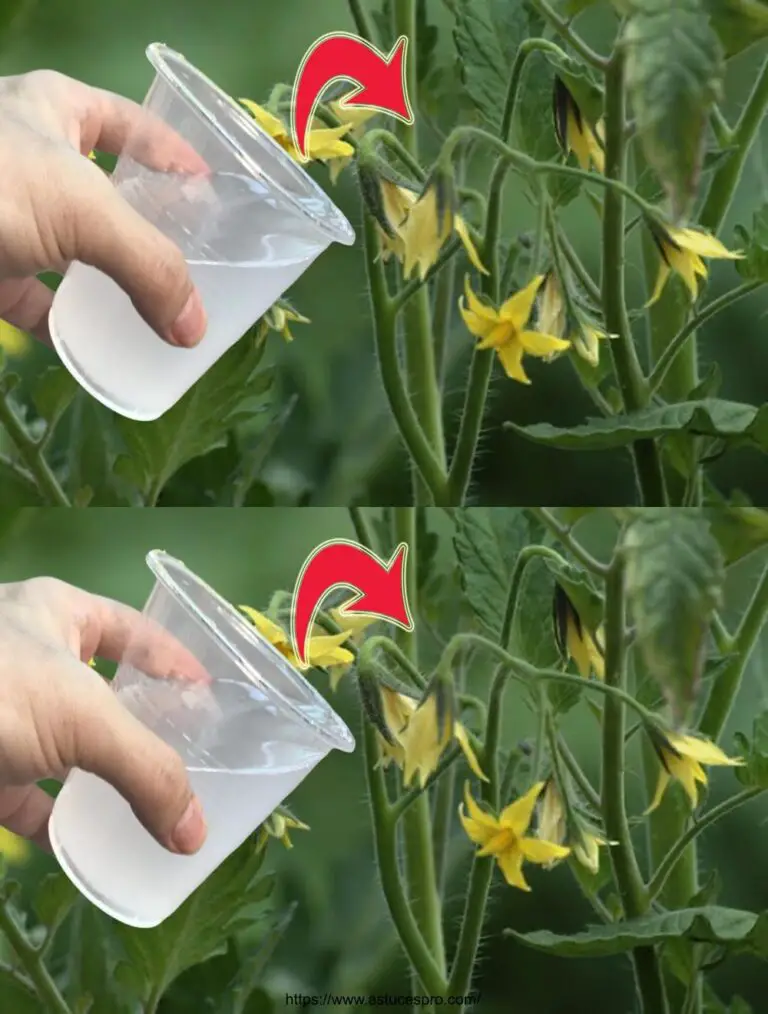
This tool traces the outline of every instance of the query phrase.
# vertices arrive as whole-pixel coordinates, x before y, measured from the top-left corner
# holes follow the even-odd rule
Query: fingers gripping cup
[[[169,346],[144,322],[123,290],[100,270],[74,261],[59,286],[48,318],[54,347],[69,371],[96,398],[123,416],[139,420],[156,419],[168,410],[302,274],[332,240],[350,246],[356,237],[348,221],[310,177],[240,106],[179,54],[156,42],[146,52],[157,73],[144,102],[142,120],[129,134],[112,178],[125,200],[181,248],[207,312],[209,325],[203,341],[193,349]]]
[[[208,836],[202,848],[193,856],[173,854],[158,844],[143,827],[124,798],[104,780],[79,769],[72,769],[56,799],[49,827],[54,852],[66,874],[86,897],[108,914],[133,927],[152,927],[162,922],[248,837],[333,748],[350,753],[355,742],[347,726],[308,682],[236,610],[178,561],[160,551],[151,551],[146,559],[157,581],[145,606],[142,634],[130,643],[112,683],[122,704],[183,757],[193,789],[201,801],[208,826]]]

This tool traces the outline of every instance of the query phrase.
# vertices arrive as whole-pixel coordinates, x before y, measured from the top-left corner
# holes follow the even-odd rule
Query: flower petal
[[[536,275],[526,287],[509,297],[502,305],[499,310],[499,316],[513,325],[519,331],[523,330],[531,314],[538,291],[544,279],[544,275]]]
[[[459,744],[464,754],[468,764],[473,773],[479,778],[485,781],[489,780],[480,767],[478,760],[469,740],[466,729],[460,722],[455,722],[453,732],[454,737]]]
[[[514,849],[507,852],[502,855],[497,856],[497,862],[501,871],[509,885],[528,892],[531,890],[523,875],[522,871],[523,855],[518,849]]]
[[[530,824],[537,800],[545,784],[543,781],[536,783],[521,797],[505,807],[499,815],[499,823],[512,830],[520,837],[524,835]]]
[[[677,228],[666,226],[667,231],[675,243],[681,247],[703,257],[723,259],[741,259],[745,255],[740,251],[731,251],[726,248],[723,243],[711,234],[691,228]]]
[[[493,348],[498,349],[508,344],[519,345],[516,339],[516,333],[511,325],[505,322],[501,322],[494,325],[485,337],[479,342],[478,347],[481,350]]]
[[[691,758],[703,764],[737,766],[744,764],[744,760],[740,758],[730,758],[715,744],[709,740],[693,736],[667,731],[665,735],[671,746],[681,754]]]
[[[660,262],[659,269],[653,293],[651,297],[645,305],[646,309],[655,304],[660,298],[670,274],[670,266],[662,259]]]
[[[461,241],[473,266],[480,272],[487,275],[489,272],[482,263],[477,250],[470,235],[465,221],[460,215],[454,215],[454,229]]]
[[[660,804],[670,780],[670,775],[666,768],[661,766],[657,783],[653,799],[651,803],[644,812],[644,816],[657,809]]]
[[[505,345],[497,347],[497,353],[500,361],[507,375],[512,379],[525,384],[530,384],[531,382],[524,370],[522,365],[523,349],[521,343],[514,341]]]
[[[556,860],[564,858],[570,854],[570,848],[537,838],[523,837],[519,839],[519,847],[525,859],[531,862],[539,864],[546,864]]]
[[[522,330],[519,334],[519,339],[526,353],[542,358],[547,357],[570,348],[570,341],[540,332],[531,330]]]
[[[468,810],[471,819],[476,823],[483,826],[492,831],[497,831],[500,825],[498,819],[481,808],[471,795],[468,781],[466,781],[464,787],[464,800]]]

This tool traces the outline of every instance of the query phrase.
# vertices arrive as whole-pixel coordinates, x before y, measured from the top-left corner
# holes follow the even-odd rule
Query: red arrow
[[[331,590],[344,587],[354,590],[354,598],[345,605],[343,613],[371,616],[387,620],[406,630],[413,630],[413,623],[407,598],[406,579],[407,543],[400,544],[390,560],[385,562],[365,547],[350,541],[339,539],[320,544],[307,558],[298,577],[294,591],[291,621],[291,636],[294,652],[303,667],[308,666],[309,635],[322,601]]]
[[[296,76],[292,97],[291,128],[294,142],[303,160],[307,159],[308,131],[322,93],[330,83],[345,80],[350,81],[357,86],[342,99],[341,107],[348,105],[379,110],[410,124],[415,121],[407,93],[406,70],[407,36],[400,36],[389,55],[385,55],[365,39],[343,32],[329,33],[317,40],[306,52]]]

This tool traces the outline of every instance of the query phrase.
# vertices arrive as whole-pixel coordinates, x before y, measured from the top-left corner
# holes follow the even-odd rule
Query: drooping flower
[[[545,276],[539,274],[525,288],[514,294],[497,309],[481,300],[471,289],[468,277],[465,278],[464,298],[459,301],[460,313],[470,333],[480,339],[478,349],[495,349],[507,376],[524,384],[531,383],[521,364],[525,354],[547,359],[570,347],[570,342],[561,338],[535,330],[526,329],[539,288]]]
[[[481,768],[468,736],[466,728],[449,714],[444,715],[443,728],[439,729],[436,693],[429,693],[422,702],[382,685],[380,689],[384,720],[393,739],[392,743],[387,742],[383,736],[379,735],[383,767],[393,760],[402,769],[404,783],[409,786],[416,775],[422,788],[436,768],[444,751],[452,739],[458,743],[472,772],[483,781],[487,779]]]
[[[580,320],[578,325],[571,333],[570,338],[574,351],[594,367],[598,367],[600,354],[599,341],[613,337],[590,321]]]
[[[553,116],[558,142],[566,155],[573,151],[582,169],[588,172],[592,166],[600,173],[604,173],[604,152],[602,142],[602,123],[598,123],[593,129],[583,116],[581,111],[570,91],[561,79],[556,76],[553,97]]]
[[[27,862],[32,853],[32,848],[28,840],[0,826],[0,854],[9,865],[20,866]]]
[[[682,278],[693,300],[698,298],[698,277],[707,278],[708,270],[702,258],[729,259],[740,259],[745,255],[739,251],[730,251],[715,237],[707,233],[691,228],[678,228],[667,225],[662,227],[658,222],[650,225],[651,233],[661,256],[661,261],[653,294],[646,306],[654,305],[661,296],[670,274],[674,272]]]
[[[6,355],[13,357],[18,357],[22,356],[29,351],[32,341],[27,333],[4,321],[0,320],[0,347]]]
[[[554,777],[549,777],[540,796],[537,830],[537,837],[559,845],[567,844],[576,860],[595,875],[599,868],[599,846],[609,844],[604,838],[572,815],[570,822],[567,817],[561,792]],[[561,860],[555,857],[547,866],[553,866]]]
[[[708,777],[702,765],[737,766],[744,764],[743,758],[730,758],[713,742],[699,737],[675,732],[668,730],[663,731],[656,729],[648,732],[661,762],[661,767],[654,797],[646,813],[650,813],[658,807],[671,779],[675,779],[681,782],[694,810],[698,804],[698,783],[708,784]]]
[[[538,291],[536,302],[536,330],[542,333],[563,339],[567,326],[567,308],[561,283],[554,271],[550,270],[544,275],[544,279]]]
[[[465,784],[464,803],[459,809],[460,820],[469,838],[480,847],[477,855],[494,856],[507,882],[512,886],[527,891],[531,890],[523,875],[522,868],[524,861],[546,866],[568,855],[570,850],[564,846],[535,837],[531,837],[527,834],[538,798],[544,786],[544,782],[537,782],[527,793],[504,808],[497,817],[480,807],[470,794],[468,784]]]
[[[290,322],[305,323],[310,323],[311,321],[299,313],[284,300],[279,300],[263,314],[258,323],[256,330],[257,343],[264,342],[270,329],[280,334],[287,343],[293,341],[294,337],[290,329]]]
[[[364,639],[364,631],[369,627],[377,622],[377,617],[369,615],[345,612],[349,604],[355,600],[350,600],[337,607],[329,610],[329,616],[338,626],[350,632],[349,641],[354,644],[360,644]]]
[[[337,127],[317,127],[313,125],[309,131],[306,151],[310,159],[324,161],[337,158],[350,158],[354,153],[354,147],[342,139],[351,129],[353,123],[346,121]],[[278,117],[253,101],[242,98],[240,102],[250,113],[262,129],[294,160],[300,160],[300,154],[294,143],[289,126]]]
[[[309,641],[308,658],[310,665],[321,668],[351,665],[354,660],[354,655],[342,645],[350,638],[350,630],[345,630],[338,634],[312,634]],[[240,609],[249,619],[260,633],[294,666],[300,664],[294,652],[289,634],[281,627],[266,616],[251,607],[240,605]]]
[[[564,661],[573,659],[581,676],[588,679],[592,673],[599,679],[604,679],[604,658],[602,646],[603,632],[601,627],[594,634],[584,625],[578,612],[561,585],[556,582],[553,603],[553,627],[558,648]]]
[[[449,197],[441,194],[439,178],[436,178],[411,205],[406,218],[399,228],[399,233],[404,249],[403,263],[405,277],[409,278],[417,266],[422,280],[436,261],[444,244],[453,232],[458,235],[473,266],[482,273],[489,274],[482,262],[469,233],[465,220],[455,210]]]
[[[310,830],[309,826],[305,824],[292,815],[283,807],[278,807],[264,822],[262,826],[267,835],[279,839],[286,848],[292,848],[293,844],[290,838],[289,831],[294,830]]]

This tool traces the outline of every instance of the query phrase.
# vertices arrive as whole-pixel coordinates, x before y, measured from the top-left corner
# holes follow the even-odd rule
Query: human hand
[[[50,345],[47,317],[54,294],[34,276],[47,269],[63,272],[74,259],[96,267],[114,279],[130,297],[141,316],[167,343],[190,347],[199,341],[206,328],[206,315],[180,249],[127,203],[103,172],[86,156],[94,148],[118,155],[139,118],[146,133],[146,116],[139,105],[113,93],[93,87],[46,69],[0,80],[0,317]],[[181,138],[159,121],[148,130],[150,147],[147,163],[157,168],[204,172],[208,168]]]
[[[153,676],[205,680],[210,678],[193,656],[168,634],[128,606],[86,592],[54,579],[45,577],[0,586],[0,825],[50,849],[47,828],[53,801],[35,782],[47,777],[64,778],[71,767],[78,767],[104,778],[126,798],[139,820],[162,845],[177,853],[193,853],[205,839],[205,824],[200,805],[192,792],[182,758],[121,705],[117,694],[86,662],[94,655],[118,661],[129,649],[131,661]]]

